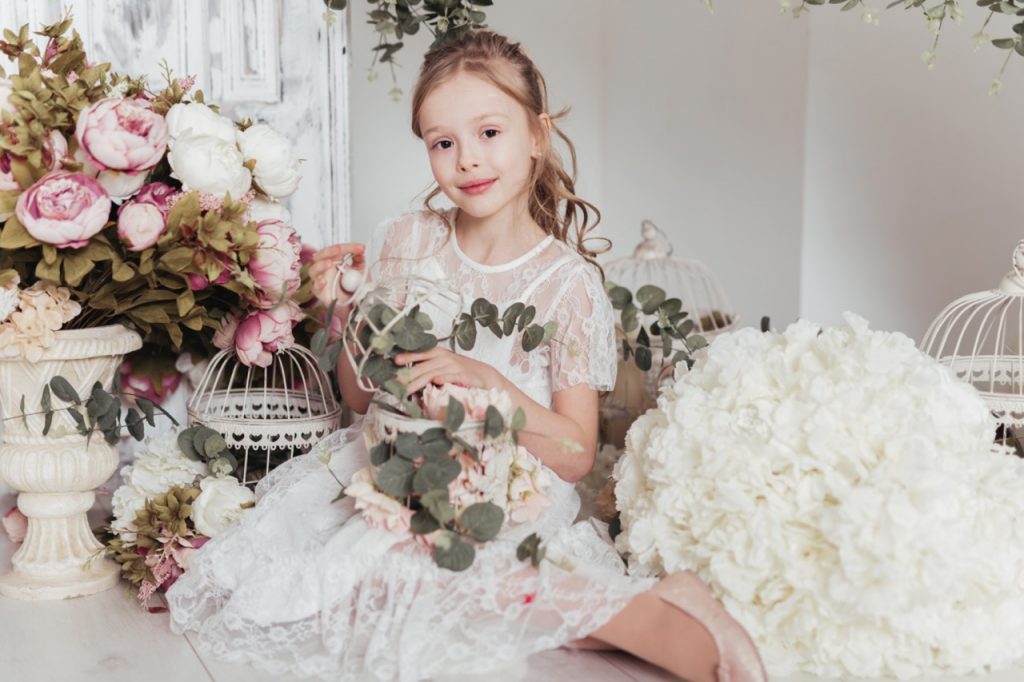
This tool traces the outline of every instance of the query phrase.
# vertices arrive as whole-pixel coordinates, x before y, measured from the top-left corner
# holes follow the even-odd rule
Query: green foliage
[[[618,312],[623,360],[628,361],[631,357],[638,368],[644,371],[652,370],[653,360],[652,346],[661,350],[662,368],[682,362],[692,367],[694,352],[708,344],[703,337],[692,333],[696,326],[678,298],[668,298],[664,289],[651,285],[640,286],[635,295],[626,288],[607,281],[605,288],[613,307]],[[710,314],[708,326],[712,328],[723,326],[732,321],[718,312]],[[656,346],[652,340],[653,336],[659,339]]]
[[[150,401],[142,398],[135,398],[137,408],[126,409],[122,418],[122,398],[126,394],[108,392],[98,380],[93,384],[87,399],[83,400],[71,384],[63,376],[57,375],[44,385],[41,394],[39,411],[27,412],[25,394],[19,400],[20,414],[5,417],[1,421],[20,419],[25,427],[29,427],[28,415],[43,415],[42,435],[50,435],[55,415],[64,412],[74,423],[75,431],[89,439],[96,432],[100,432],[108,444],[115,445],[124,429],[136,440],[142,440],[145,434],[145,424],[154,425],[157,410],[177,426],[176,420],[168,413]],[[62,406],[54,405],[54,398],[66,404]]]
[[[433,37],[432,48],[472,28],[485,27],[486,15],[480,8],[492,6],[494,0],[369,0],[370,8],[367,13],[367,23],[373,26],[378,36],[377,45],[372,48],[373,58],[367,75],[370,81],[379,77],[374,67],[379,63],[388,65],[391,70],[393,86],[389,94],[398,102],[403,92],[398,88],[394,68],[396,56],[403,47],[405,37],[417,34],[422,25]],[[327,10],[326,16],[329,22],[333,21],[332,11],[343,11],[348,4],[347,0],[324,0]]]

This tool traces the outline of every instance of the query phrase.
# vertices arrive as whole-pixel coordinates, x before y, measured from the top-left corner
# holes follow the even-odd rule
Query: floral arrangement
[[[138,600],[145,606],[155,592],[167,590],[188,567],[190,555],[210,538],[216,536],[254,502],[254,494],[228,473],[223,458],[226,454],[222,437],[201,428],[194,428],[150,438],[134,462],[120,470],[124,483],[113,494],[113,519],[104,538],[105,552],[120,564],[122,575],[137,591]]]
[[[540,461],[516,442],[517,430],[508,425],[512,419],[517,426],[524,423],[521,410],[512,415],[508,395],[500,391],[466,388],[448,384],[441,387],[427,386],[423,396],[424,417],[438,424],[421,432],[399,431],[395,439],[371,437],[370,466],[355,473],[342,494],[351,499],[369,525],[385,529],[405,538],[412,538],[432,551],[436,564],[452,571],[466,570],[475,560],[474,545],[492,540],[504,525],[534,521],[549,502],[545,494],[552,481]]]
[[[378,35],[378,43],[373,49],[373,59],[367,73],[370,82],[380,77],[375,68],[378,62],[390,66],[393,86],[389,94],[395,101],[399,101],[403,93],[397,86],[397,79],[394,69],[396,54],[404,47],[403,36],[417,34],[420,26],[424,26],[433,36],[435,45],[467,29],[485,27],[486,14],[480,8],[493,5],[493,0],[421,0],[407,0],[369,0],[372,7],[369,11],[367,23],[371,24]],[[333,12],[345,10],[349,0],[323,0],[327,8],[323,18],[332,25],[336,18]]]
[[[634,574],[658,575],[684,569],[696,570],[755,638],[773,674],[786,675],[795,670],[836,678],[966,674],[1008,664],[1024,655],[1024,644],[1017,635],[1024,623],[1024,588],[1018,578],[1024,559],[1024,462],[992,443],[994,420],[976,391],[922,352],[904,335],[870,330],[864,320],[848,315],[846,326],[823,330],[809,322],[798,322],[779,334],[746,329],[719,336],[689,373],[678,372],[676,384],[663,390],[656,409],[641,417],[628,434],[626,452],[615,468],[617,503],[623,527],[616,543]]]
[[[265,124],[232,121],[206,102],[191,78],[173,78],[168,70],[164,89],[151,90],[144,79],[111,73],[109,65],[90,62],[69,17],[40,31],[45,45],[37,47],[25,25],[18,33],[6,31],[0,50],[18,65],[15,74],[0,73],[0,242],[0,321],[4,352],[38,357],[56,330],[122,323],[143,333],[147,345],[130,359],[130,376],[149,376],[157,398],[171,388],[165,378],[182,351],[202,360],[219,348],[235,346],[242,362],[263,366],[271,353],[294,342],[292,330],[303,317],[299,305],[309,297],[300,291],[303,248],[279,201],[294,192],[299,181],[298,160],[288,139]],[[11,287],[22,287],[15,305]]]
[[[407,395],[404,370],[394,362],[398,353],[426,351],[444,342],[467,351],[475,346],[478,326],[499,337],[520,333],[523,350],[529,352],[556,335],[557,323],[535,324],[535,308],[514,302],[501,314],[496,306],[482,297],[452,319],[450,333],[440,338],[432,332],[434,320],[420,308],[422,302],[442,309],[447,294],[453,309],[462,310],[461,299],[439,282],[399,277],[373,285],[364,282],[353,295],[352,309],[338,339],[330,340],[331,319],[314,335],[313,346],[324,366],[334,366],[342,350],[365,388],[378,392],[373,402],[375,412],[367,424],[370,466],[356,473],[348,484],[339,480],[342,490],[338,498],[351,497],[369,524],[416,540],[431,550],[436,564],[457,572],[472,566],[476,545],[494,539],[505,524],[532,520],[547,503],[544,492],[551,482],[541,463],[518,443],[518,434],[526,427],[523,409],[512,410],[511,398],[504,392],[446,385],[440,388],[431,385]],[[545,554],[539,538],[532,534],[518,547],[518,557],[538,564]]]

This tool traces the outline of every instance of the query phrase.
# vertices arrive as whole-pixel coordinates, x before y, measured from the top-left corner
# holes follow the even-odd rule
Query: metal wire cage
[[[1002,428],[1010,428],[1024,426],[1024,291],[1024,239],[1015,246],[1011,271],[1003,277],[997,288],[964,296],[947,306],[931,324],[920,346],[922,350],[950,368],[958,378],[972,384],[981,394]]]
[[[187,406],[188,425],[203,425],[221,433],[239,464],[238,475],[245,485],[254,484],[276,466],[308,450],[318,441],[339,426],[342,407],[336,398],[328,377],[320,368],[317,358],[306,348],[297,345],[275,352],[271,365],[265,368],[247,366],[240,362],[232,349],[223,350],[212,359]]]
[[[707,267],[697,260],[673,256],[674,248],[663,231],[650,220],[644,220],[641,225],[641,241],[636,247],[632,256],[611,261],[604,269],[606,280],[627,288],[634,292],[645,284],[661,287],[669,297],[678,297],[696,325],[695,332],[709,339],[736,326],[737,315],[715,276]]]
[[[604,267],[606,281],[628,288],[634,293],[645,284],[662,288],[668,297],[681,299],[683,310],[689,314],[695,325],[693,333],[703,336],[710,342],[714,337],[735,327],[738,317],[714,274],[699,261],[673,256],[674,248],[664,231],[648,219],[641,223],[641,239],[632,256],[614,260]],[[655,404],[660,382],[671,377],[671,367],[665,362],[659,342],[651,344],[652,368],[645,373],[620,356],[616,387],[602,399],[602,427],[604,441],[621,448],[626,431],[635,419]],[[620,340],[625,335],[620,325],[617,330]]]

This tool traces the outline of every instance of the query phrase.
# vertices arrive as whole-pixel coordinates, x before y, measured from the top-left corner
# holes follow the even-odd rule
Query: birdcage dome
[[[994,289],[964,296],[947,306],[931,324],[921,344],[922,350],[951,368],[957,377],[971,384],[980,392],[999,423],[1005,427],[1018,427],[1024,425],[1024,282],[1024,239],[1017,244],[1014,251],[1011,270]]]
[[[650,220],[644,220],[641,225],[641,241],[636,247],[632,256],[618,259],[607,264],[604,268],[606,280],[627,288],[634,292],[644,285],[654,285],[664,290],[668,296],[679,298],[696,326],[695,332],[711,340],[714,336],[736,327],[737,316],[714,274],[705,266],[697,260],[673,256],[674,248],[663,231]]]
[[[328,377],[311,351],[298,345],[274,353],[271,364],[265,368],[242,364],[232,349],[220,351],[210,362],[187,406],[188,425],[203,425],[220,433],[228,445],[229,451],[238,462],[238,475],[245,484],[253,484],[277,465],[296,455],[305,453],[318,441],[340,425],[341,409]]]

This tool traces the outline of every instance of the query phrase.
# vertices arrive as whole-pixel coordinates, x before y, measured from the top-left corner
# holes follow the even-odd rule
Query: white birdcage
[[[189,425],[205,425],[223,435],[231,454],[239,461],[238,476],[245,484],[254,484],[276,466],[299,454],[305,453],[318,441],[339,426],[342,408],[336,398],[328,377],[320,368],[317,358],[306,348],[296,345],[274,353],[271,365],[265,368],[243,365],[232,349],[222,350],[211,360],[187,407]]]
[[[1005,428],[1024,426],[1024,291],[1024,240],[1020,240],[1014,251],[1011,271],[1003,277],[997,288],[964,296],[946,307],[929,327],[921,344],[922,350],[950,367],[957,377],[971,384],[979,391],[1001,426]]]
[[[673,256],[674,249],[665,233],[650,220],[644,220],[641,225],[641,241],[632,256],[611,261],[604,269],[606,281],[626,288],[635,293],[641,286],[652,285],[663,289],[668,298],[678,298],[696,326],[692,333],[701,335],[710,342],[714,337],[735,327],[737,316],[713,273],[699,261]],[[602,400],[603,427],[606,441],[620,447],[626,429],[640,415],[655,404],[659,384],[672,368],[663,359],[659,342],[651,343],[652,368],[644,373],[631,361],[623,361],[620,354],[617,383],[614,390]],[[617,332],[622,335],[621,326]]]

